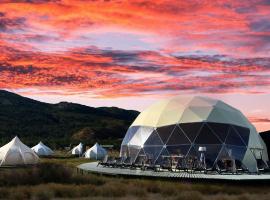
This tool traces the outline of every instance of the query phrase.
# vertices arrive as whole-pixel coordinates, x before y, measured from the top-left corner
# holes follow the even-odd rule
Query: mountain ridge
[[[56,147],[62,147],[78,141],[74,141],[72,136],[82,130],[87,130],[91,132],[92,140],[83,142],[92,143],[95,141],[102,141],[115,142],[124,137],[126,131],[132,122],[140,112],[132,110],[127,110],[116,107],[99,107],[97,108],[70,102],[61,102],[53,104],[42,102],[25,97],[19,95],[5,90],[0,90],[0,143],[3,144],[16,135],[20,136],[27,142],[32,145],[42,140]]]

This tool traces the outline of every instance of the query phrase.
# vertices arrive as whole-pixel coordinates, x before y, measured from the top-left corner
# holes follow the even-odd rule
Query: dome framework
[[[159,164],[164,156],[168,156],[175,155],[183,157],[200,157],[199,147],[206,147],[205,157],[213,167],[218,160],[225,158],[230,158],[241,161],[249,170],[253,172],[257,171],[256,159],[268,160],[268,155],[266,150],[266,146],[258,134],[255,128],[240,111],[221,101],[203,97],[195,97],[189,100],[184,100],[180,96],[161,101],[151,106],[140,114],[133,123],[126,134],[122,142],[120,154],[130,156],[134,163],[141,156],[146,156],[151,158],[155,164]]]

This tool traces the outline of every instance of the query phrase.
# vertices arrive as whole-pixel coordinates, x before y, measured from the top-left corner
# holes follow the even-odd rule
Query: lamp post
[[[205,157],[205,153],[207,149],[206,147],[202,146],[201,145],[198,149],[198,150],[200,153],[200,162],[203,168],[206,168]]]

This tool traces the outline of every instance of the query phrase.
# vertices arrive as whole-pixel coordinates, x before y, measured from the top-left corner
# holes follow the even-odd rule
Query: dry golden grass
[[[43,158],[41,164],[35,167],[16,169],[8,169],[0,171],[0,199],[34,199],[38,200],[57,199],[95,199],[99,200],[112,199],[130,199],[128,200],[138,199],[142,200],[146,199],[165,200],[163,199],[174,200],[270,200],[270,186],[266,185],[242,185],[203,183],[191,183],[185,182],[139,179],[127,179],[119,177],[109,177],[90,174],[81,175],[76,173],[75,166],[82,163],[90,161],[82,158],[76,158],[64,155],[58,155],[58,157],[50,158]]]

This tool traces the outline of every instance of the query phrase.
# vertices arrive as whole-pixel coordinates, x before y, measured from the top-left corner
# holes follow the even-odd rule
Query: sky
[[[68,101],[97,107],[102,106],[113,106],[141,111],[154,102],[175,95],[191,96],[196,95],[207,96],[220,99],[242,111],[260,131],[270,129],[270,0],[226,0],[222,1],[200,0],[177,1],[173,0],[110,0],[12,0],[0,0],[0,88],[42,101],[52,103],[57,103],[61,101]]]

